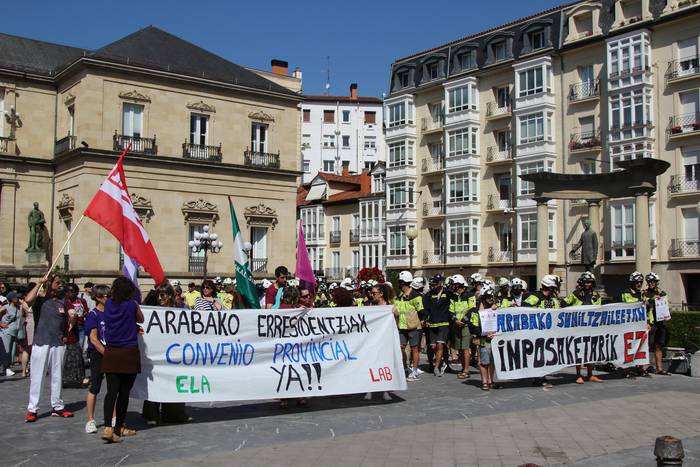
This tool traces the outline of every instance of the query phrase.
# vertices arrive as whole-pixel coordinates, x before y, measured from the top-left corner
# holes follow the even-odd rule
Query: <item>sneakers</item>
[[[36,422],[38,418],[36,412],[32,412],[28,411],[25,417],[25,422],[27,423],[31,423]]]
[[[382,397],[384,401],[391,401],[392,399],[391,395],[387,392],[383,392]]]
[[[441,372],[440,368],[435,367],[434,372],[433,371],[434,376],[439,377],[441,376]]]
[[[70,418],[74,416],[74,413],[66,410],[64,409],[59,410],[53,409],[51,413],[52,418],[53,417]]]
[[[97,428],[96,423],[94,420],[90,420],[86,423],[85,428],[85,432],[89,434],[96,433],[97,433]]]
[[[419,381],[420,379],[415,371],[410,371],[409,374],[406,379],[409,382]]]
[[[15,374],[16,373],[9,368],[8,367],[5,371],[5,375],[8,376],[14,376]]]
[[[416,373],[415,374],[419,376],[420,375],[426,373],[419,368],[415,368],[415,369],[412,370]]]

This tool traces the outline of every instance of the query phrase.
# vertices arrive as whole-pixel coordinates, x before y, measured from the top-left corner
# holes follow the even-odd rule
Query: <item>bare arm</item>
[[[98,339],[97,334],[97,329],[92,329],[90,332],[89,337],[90,341],[95,348],[100,354],[104,354],[104,347],[100,340]]]
[[[26,294],[24,301],[30,306],[32,305],[39,293],[40,288],[44,285],[46,279],[42,279],[42,281],[41,281],[35,285],[35,287]]]
[[[140,324],[144,322],[144,316],[141,310],[140,306],[137,306],[136,313],[136,322]]]

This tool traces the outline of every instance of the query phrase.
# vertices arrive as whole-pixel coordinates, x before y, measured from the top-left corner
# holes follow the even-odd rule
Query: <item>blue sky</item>
[[[349,2],[317,1],[214,1],[98,0],[24,0],[12,2],[9,14],[1,32],[91,49],[97,48],[148,25],[159,27],[239,64],[267,70],[272,58],[287,60],[292,68],[302,68],[304,93],[323,94],[326,77],[326,57],[330,56],[332,94],[347,94],[350,82],[358,82],[360,95],[380,96],[387,88],[389,67],[393,60],[560,4],[564,0],[494,0],[486,1],[464,0],[460,2],[447,0],[413,1],[354,0]]]

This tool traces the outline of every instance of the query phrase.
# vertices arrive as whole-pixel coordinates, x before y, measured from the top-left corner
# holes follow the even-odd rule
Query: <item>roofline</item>
[[[383,105],[383,100],[380,98],[372,96],[358,96],[357,98],[353,98],[350,96],[335,96],[313,95],[303,95],[304,102],[314,102],[312,101],[325,102],[334,101],[352,103],[361,103],[379,105]]]

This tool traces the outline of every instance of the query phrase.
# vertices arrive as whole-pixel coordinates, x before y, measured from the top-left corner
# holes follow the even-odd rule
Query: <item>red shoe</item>
[[[74,413],[66,410],[65,409],[59,410],[55,410],[55,409],[51,411],[51,416],[54,417],[69,418],[74,416]]]
[[[32,423],[37,421],[38,417],[37,418],[37,413],[28,411],[25,417],[25,422],[28,423]]]

